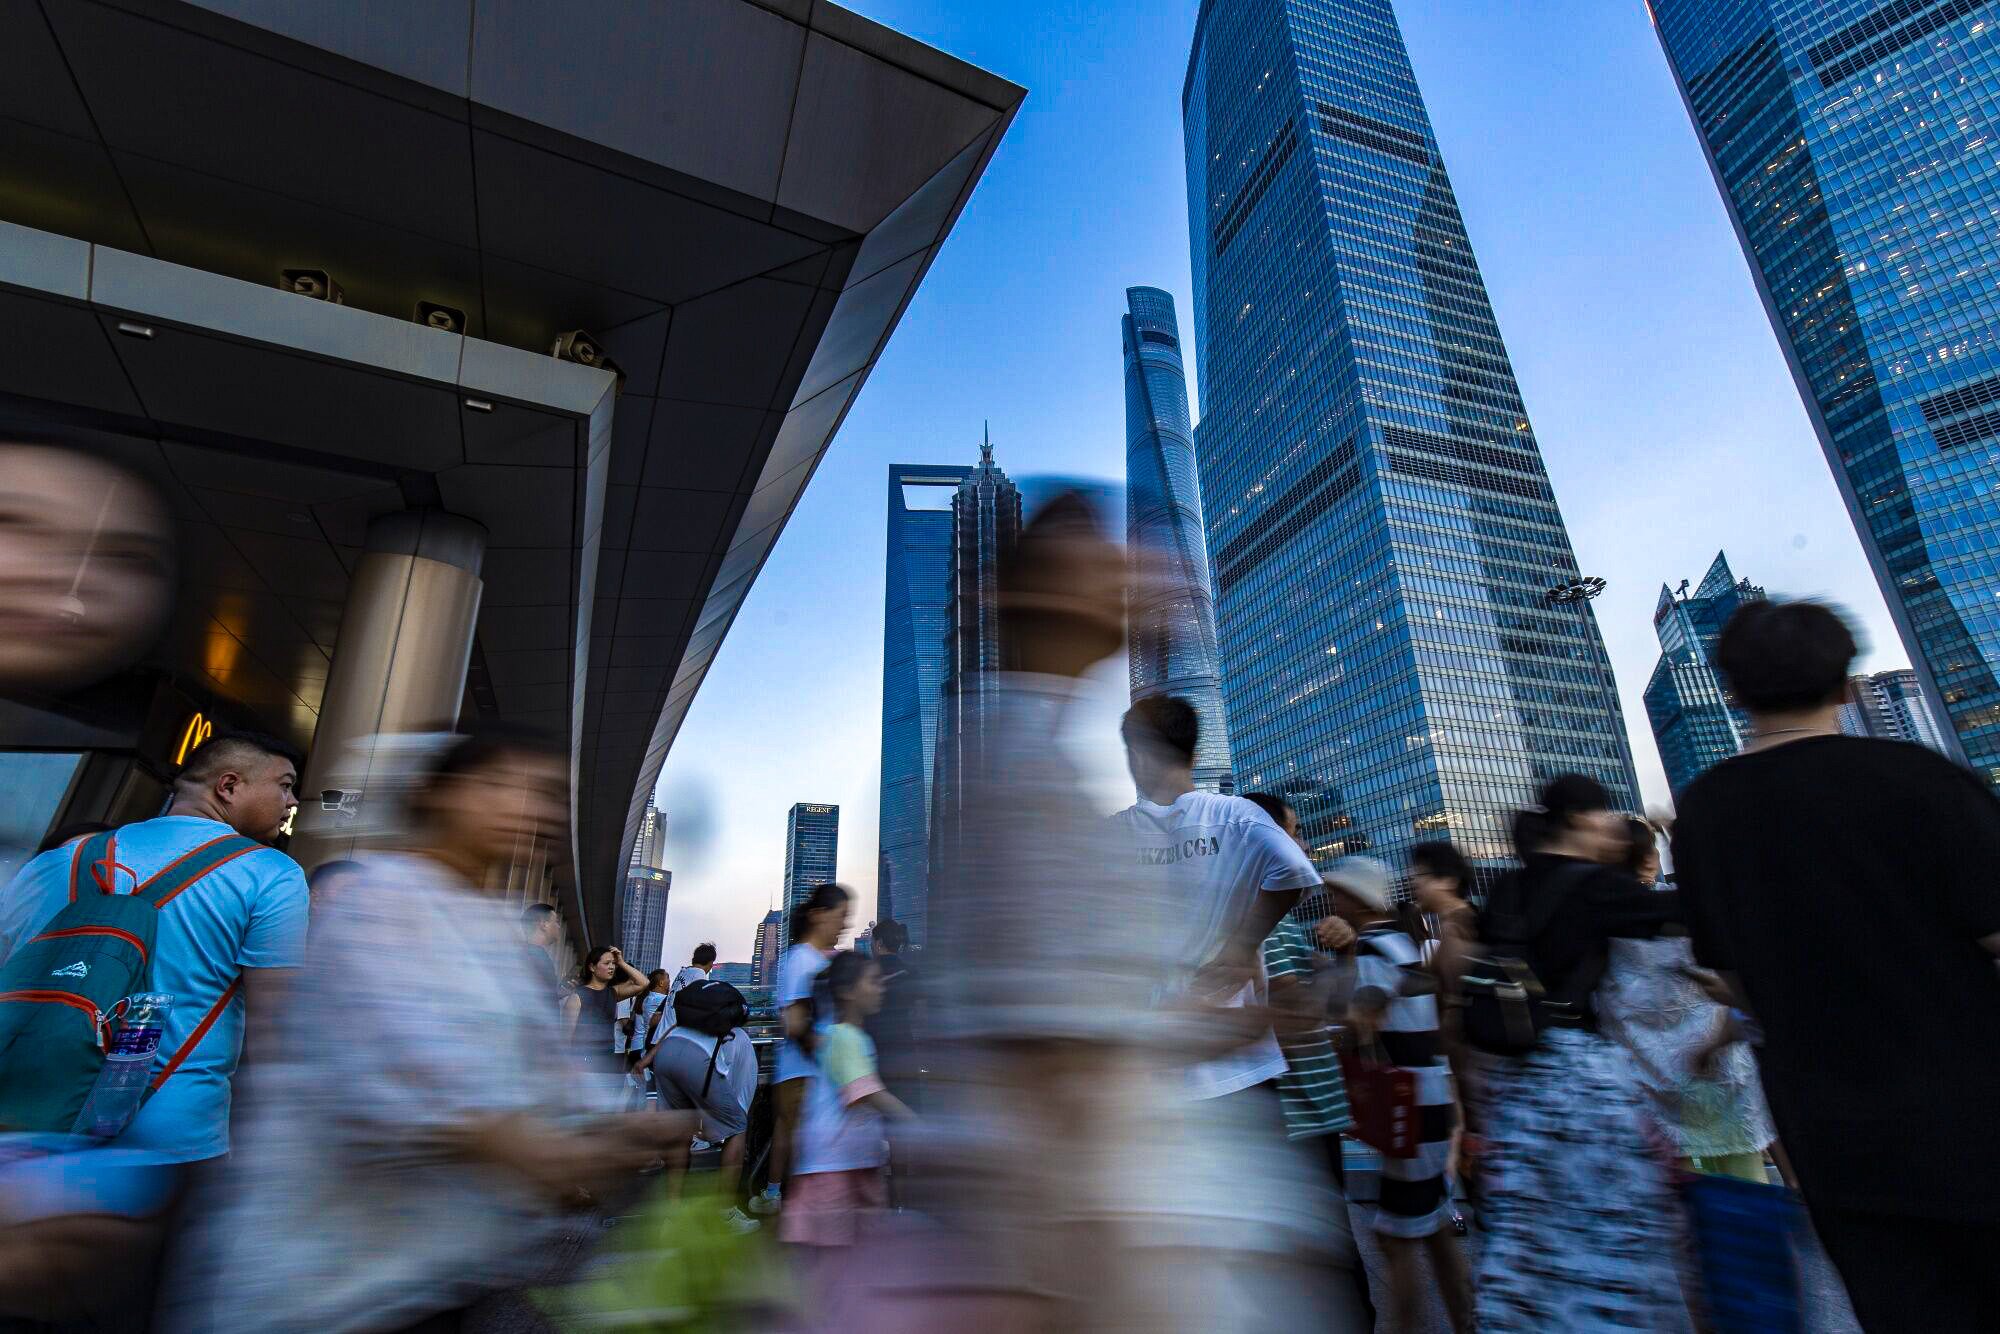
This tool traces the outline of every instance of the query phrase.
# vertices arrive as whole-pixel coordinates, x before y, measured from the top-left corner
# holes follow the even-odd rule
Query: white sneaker
[[[781,1188],[772,1186],[766,1188],[765,1191],[751,1198],[749,1202],[750,1213],[769,1216],[778,1212],[782,1204]]]
[[[758,1220],[751,1218],[744,1214],[740,1208],[732,1207],[722,1215],[722,1223],[725,1229],[736,1235],[744,1235],[759,1230],[763,1224]]]

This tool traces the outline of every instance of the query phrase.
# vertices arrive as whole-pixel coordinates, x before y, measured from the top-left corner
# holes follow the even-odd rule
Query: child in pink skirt
[[[816,1030],[811,1037],[815,1072],[808,1087],[779,1229],[782,1241],[814,1247],[845,1247],[855,1244],[863,1217],[883,1208],[887,1200],[882,1171],[888,1160],[883,1121],[909,1119],[911,1111],[886,1089],[878,1073],[875,1048],[861,1024],[881,1008],[883,991],[879,967],[871,957],[845,951],[832,958],[821,981],[831,997],[837,1022]]]

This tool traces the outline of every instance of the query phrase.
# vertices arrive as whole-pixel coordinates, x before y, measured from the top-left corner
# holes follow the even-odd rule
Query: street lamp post
[[[1593,672],[1607,699],[1616,704],[1615,679],[1611,677],[1607,664],[1599,662],[1591,630],[1590,604],[1603,594],[1607,587],[1607,580],[1598,576],[1575,575],[1554,585],[1544,592],[1544,601],[1552,608],[1576,608],[1584,634],[1585,646],[1593,665]],[[1628,775],[1637,779],[1628,740],[1621,726],[1614,724],[1620,751],[1624,758]],[[1614,710],[1614,715],[1622,718],[1622,711]]]

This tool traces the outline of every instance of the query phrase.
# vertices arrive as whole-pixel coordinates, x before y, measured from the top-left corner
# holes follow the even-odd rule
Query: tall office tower
[[[1764,599],[1764,590],[1734,576],[1723,553],[1719,553],[1692,595],[1684,581],[1678,590],[1663,586],[1653,619],[1662,652],[1645,692],[1646,707],[1670,787],[1676,797],[1700,774],[1715,763],[1738,753],[1750,734],[1747,718],[1731,705],[1714,662],[1714,650],[1726,621],[1744,602]]]
[[[775,986],[777,971],[787,943],[786,911],[774,908],[762,918],[756,929],[751,966],[751,985],[763,987]]]
[[[664,859],[666,828],[665,815],[658,810],[653,797],[649,797],[640,821],[628,865],[632,867],[658,867]]]
[[[783,904],[787,913],[805,899],[815,886],[836,880],[839,810],[837,805],[818,803],[796,803],[788,813]]]
[[[1183,100],[1202,420],[1194,438],[1204,493],[1236,786],[1287,792],[1319,859],[1367,848],[1391,857],[1415,841],[1448,837],[1484,863],[1507,856],[1506,817],[1553,774],[1581,770],[1605,782],[1619,806],[1635,806],[1638,792],[1608,659],[1444,168],[1389,0],[1204,0],[1196,26]]]
[[[655,867],[635,867],[628,872],[621,901],[621,929],[618,941],[629,962],[642,971],[650,971],[661,966],[665,925],[671,889],[671,872]]]
[[[1991,784],[2000,785],[2000,604],[1992,597],[2000,559],[2000,330],[1993,294],[2000,272],[2000,163],[1991,146],[2000,129],[2000,25],[1987,5],[1952,0],[1652,0],[1654,20],[1789,365],[1899,631],[1933,700],[1942,700],[1947,744]]]
[[[954,855],[960,811],[958,775],[963,772],[981,712],[977,704],[1002,664],[997,598],[998,570],[1017,544],[1023,519],[1019,489],[994,462],[990,436],[982,440],[980,465],[968,472],[953,496],[951,549],[947,575],[948,615],[945,664],[934,763],[930,866],[941,867]]]
[[[1180,696],[1193,705],[1201,723],[1194,778],[1198,789],[1227,792],[1233,790],[1227,716],[1224,707],[1200,480],[1195,455],[1178,325],[1171,295],[1157,288],[1128,288],[1128,310],[1122,321],[1127,437],[1127,538],[1138,575],[1128,610],[1131,699],[1166,694]]]
[[[1850,735],[1879,737],[1916,743],[1947,754],[1947,744],[1923,694],[1915,672],[1907,669],[1854,677],[1849,680],[1847,701],[1842,707],[1840,717],[1842,730]]]
[[[910,929],[912,941],[921,946],[927,939],[928,854],[939,709],[946,672],[954,502],[958,488],[972,470],[961,466],[892,465],[889,471],[884,643],[877,919],[893,917]]]

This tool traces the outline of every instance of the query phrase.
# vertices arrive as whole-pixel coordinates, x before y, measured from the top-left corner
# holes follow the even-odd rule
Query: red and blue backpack
[[[136,876],[116,862],[115,831],[102,831],[72,848],[68,902],[39,934],[22,943],[0,970],[0,1129],[69,1133],[103,1067],[107,1043],[131,996],[147,992],[159,915],[174,899],[217,868],[264,845],[233,833],[202,843],[127,892],[119,892],[118,872]],[[147,1093],[155,1092],[196,1048],[236,994],[240,981],[232,982],[180,1046],[157,1065]]]

